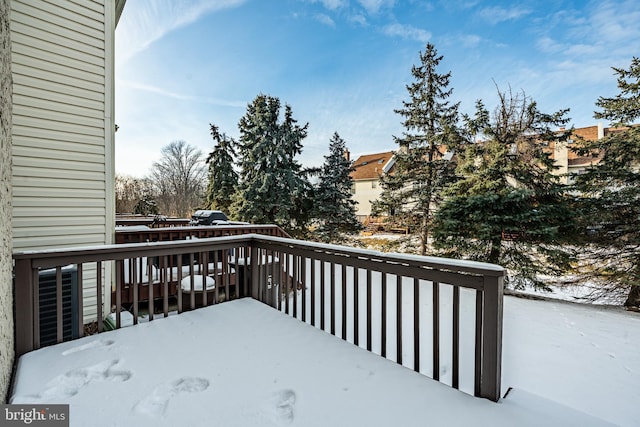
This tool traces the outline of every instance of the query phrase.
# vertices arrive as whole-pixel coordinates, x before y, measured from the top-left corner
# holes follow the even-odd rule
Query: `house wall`
[[[13,300],[12,287],[11,234],[11,109],[12,88],[11,79],[10,34],[9,27],[9,0],[0,0],[0,401],[4,403],[6,399],[14,361]]]
[[[356,209],[356,214],[358,217],[371,215],[371,201],[377,200],[380,196],[382,192],[382,189],[379,182],[379,178],[374,180],[360,180],[354,181],[355,192],[352,196],[352,199],[357,202]]]
[[[556,142],[554,146],[554,163],[557,168],[552,173],[560,177],[559,179],[562,184],[568,184],[569,177],[567,175],[569,171],[568,163],[569,151],[569,147],[567,143],[563,141],[561,142]]]
[[[112,243],[115,220],[113,145],[114,128],[113,117],[113,33],[115,26],[114,0],[58,1],[11,0],[11,34],[13,81],[13,251]],[[84,302],[86,321],[95,319],[96,307],[95,290],[87,289]],[[83,270],[87,283],[95,277],[95,268]],[[107,297],[104,305],[110,305]]]

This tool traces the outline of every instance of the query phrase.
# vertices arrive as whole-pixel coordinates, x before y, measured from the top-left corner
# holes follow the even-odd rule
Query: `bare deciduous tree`
[[[121,175],[117,174],[115,178],[115,189],[116,211],[118,213],[130,213],[134,212],[136,204],[142,199],[152,197],[152,189],[148,179],[142,178],[138,178],[127,175]]]
[[[206,166],[203,160],[202,152],[191,146],[183,140],[172,142],[163,148],[161,159],[153,164],[148,178],[153,186],[158,206],[162,214],[181,217],[185,217],[201,204],[206,181]]]

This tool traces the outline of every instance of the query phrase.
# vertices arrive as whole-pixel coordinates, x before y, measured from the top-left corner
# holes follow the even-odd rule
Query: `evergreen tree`
[[[146,216],[153,215],[159,215],[159,209],[155,200],[147,195],[145,195],[135,204],[133,211],[134,214],[138,214]]]
[[[206,161],[209,166],[209,181],[206,198],[207,206],[211,209],[223,211],[228,214],[233,200],[233,196],[236,191],[238,183],[238,175],[234,168],[234,149],[235,141],[223,133],[221,134],[217,126],[210,124],[211,134],[215,143],[214,149],[209,155]]]
[[[611,98],[600,97],[595,105],[601,109],[595,113],[595,118],[609,120],[616,129],[601,139],[593,141],[581,141],[578,152],[583,155],[595,155],[600,153],[604,156],[600,162],[575,178],[576,188],[582,196],[580,223],[583,230],[592,230],[587,236],[590,279],[600,279],[606,289],[622,288],[629,292],[624,306],[640,307],[640,126],[632,124],[640,118],[640,58],[633,57],[629,69],[614,68],[620,93]]]
[[[305,231],[310,217],[311,201],[310,197],[311,187],[302,166],[295,158],[302,151],[302,140],[306,137],[308,124],[301,127],[293,117],[291,106],[286,105],[282,122],[280,120],[281,103],[278,98],[261,94],[248,106],[246,114],[239,121],[240,138],[238,144],[240,159],[240,181],[231,210],[233,215],[239,219],[253,223],[271,223],[279,225],[291,233],[299,235]]]
[[[451,72],[442,74],[437,71],[443,56],[438,55],[436,48],[429,42],[424,52],[420,52],[420,65],[412,67],[411,73],[415,81],[406,86],[409,96],[409,101],[403,101],[403,108],[394,111],[403,117],[404,130],[402,137],[393,137],[400,148],[394,155],[393,173],[383,175],[381,179],[382,193],[378,201],[374,202],[374,212],[390,214],[388,221],[416,231],[420,237],[420,254],[426,253],[434,211],[442,200],[443,191],[451,182],[454,177],[452,165],[445,153],[453,149],[458,139],[456,127],[459,103],[450,104],[449,99],[453,91],[449,87]]]
[[[500,264],[509,269],[513,286],[520,287],[528,284],[544,288],[544,283],[539,279],[538,274],[559,274],[569,267],[572,255],[560,247],[561,239],[572,222],[569,204],[557,177],[553,175],[554,165],[547,146],[549,142],[566,139],[569,132],[561,133],[553,130],[567,122],[566,110],[550,115],[541,113],[534,102],[524,95],[499,92],[499,104],[492,118],[482,102],[478,102],[475,117],[464,116],[467,133],[471,139],[481,136],[482,142],[469,143],[459,154],[458,171],[461,179],[449,188],[449,197],[442,205],[437,214],[434,233],[434,245],[450,256]]]
[[[325,161],[319,172],[319,181],[315,194],[315,216],[319,224],[316,234],[322,242],[342,242],[344,234],[354,233],[362,228],[356,217],[355,201],[351,197],[351,190],[353,183],[350,173],[353,169],[352,162],[345,157],[346,146],[345,141],[335,132],[331,139],[329,146],[329,155],[325,157]]]

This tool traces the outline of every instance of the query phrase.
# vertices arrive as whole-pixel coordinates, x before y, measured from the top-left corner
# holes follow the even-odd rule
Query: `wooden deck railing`
[[[194,226],[174,227],[158,228],[145,230],[129,227],[121,227],[116,229],[115,240],[116,244],[147,242],[182,240],[195,239],[255,233],[279,237],[290,237],[286,232],[276,225],[226,225],[222,226]]]
[[[37,251],[16,253],[16,353],[20,355],[39,347],[38,271],[55,267],[57,282],[57,342],[62,341],[62,267],[73,263],[78,269],[78,292],[82,296],[82,272],[85,266],[95,264],[99,273],[112,263],[125,268],[127,274],[116,274],[116,326],[121,327],[122,303],[118,295],[127,281],[133,288],[133,303],[127,307],[136,324],[140,313],[146,310],[149,321],[156,315],[164,316],[226,300],[249,296],[268,304],[300,320],[438,380],[442,380],[443,365],[451,366],[449,385],[459,389],[461,372],[461,347],[472,349],[473,395],[497,401],[500,397],[502,332],[502,302],[503,268],[494,265],[437,258],[383,253],[254,234],[176,241],[112,245],[100,247]],[[98,274],[93,288],[98,300],[97,320],[104,317],[101,307],[102,275]],[[472,320],[472,333],[462,333],[461,323]],[[150,294],[143,305],[140,300],[140,292],[145,286]],[[154,294],[153,282],[160,283],[160,295]],[[169,283],[176,283],[176,293],[171,295]],[[82,316],[82,307],[76,307],[75,316]],[[83,336],[82,326],[78,326],[78,335]],[[451,344],[450,351],[445,349],[445,342]],[[206,286],[211,281],[215,287]]]

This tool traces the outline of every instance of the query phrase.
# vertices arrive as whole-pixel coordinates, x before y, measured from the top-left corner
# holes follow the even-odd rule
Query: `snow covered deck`
[[[633,425],[640,394],[640,357],[637,350],[640,339],[640,319],[633,314],[589,309],[571,305],[506,298],[505,305],[504,386],[515,386],[512,392],[498,403],[472,397],[290,317],[255,300],[246,298],[29,352],[20,358],[11,403],[70,403],[71,426],[290,426],[451,426],[460,425],[527,426],[608,425],[606,421],[588,416],[584,411],[619,425]],[[560,404],[526,393],[525,389],[551,397]],[[573,369],[585,375],[575,379]]]

